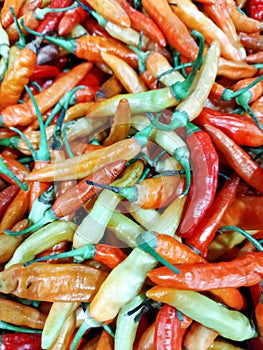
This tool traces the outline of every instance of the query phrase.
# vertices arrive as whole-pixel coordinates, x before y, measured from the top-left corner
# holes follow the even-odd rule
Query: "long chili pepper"
[[[21,326],[27,326],[31,328],[39,329],[43,329],[44,323],[45,323],[46,315],[43,314],[38,310],[30,306],[24,305],[14,301],[2,298],[0,298],[0,316],[2,321],[10,323]]]
[[[172,305],[164,304],[158,313],[156,319],[155,323],[154,344],[154,350],[178,350],[182,348],[182,344],[181,327],[180,321],[177,310]]]
[[[238,288],[242,286],[250,286],[259,282],[262,278],[261,264],[262,252],[253,252],[226,262],[211,263],[201,264],[188,264],[185,266],[178,265],[180,270],[180,274],[175,274],[171,272],[171,270],[166,267],[162,267],[151,271],[147,274],[151,280],[161,286],[172,288],[202,291],[217,288],[233,287]]]
[[[22,298],[26,298],[36,300],[56,302],[54,301],[70,301],[89,302],[92,298],[107,275],[107,273],[92,267],[80,264],[51,264],[41,263],[35,263],[26,267],[20,264],[16,264],[1,272],[1,292],[5,294],[11,294]]]
[[[229,113],[217,111],[208,107],[204,107],[198,117],[194,121],[195,124],[202,127],[205,124],[209,124],[221,130],[225,133],[239,145],[243,146],[258,147],[263,144],[263,132],[255,124],[251,118],[237,114],[233,113]]]
[[[46,78],[53,77],[58,75],[60,71],[56,66],[50,65],[37,65],[34,69],[34,71],[32,75],[31,74],[31,79],[32,81],[35,80],[42,78]]]
[[[261,193],[263,193],[262,180],[263,171],[261,167],[255,162],[251,159],[249,155],[230,138],[220,130],[211,125],[205,124],[204,127],[209,134],[215,144],[220,150],[223,154],[230,166],[234,169],[236,173],[250,185],[256,189]]]
[[[24,28],[32,34],[42,37],[50,42],[63,48],[71,53],[73,53],[76,57],[91,61],[92,62],[102,62],[101,52],[106,52],[114,54],[119,57],[125,60],[130,65],[134,68],[138,67],[137,66],[137,56],[128,47],[117,40],[113,38],[106,38],[98,36],[92,36],[88,34],[82,36],[76,39],[76,38],[66,40],[63,38],[59,38],[53,37],[46,35],[41,35],[37,32],[28,28],[29,27],[24,26]]]
[[[143,0],[142,3],[143,7],[149,15],[159,27],[163,33],[168,42],[172,47],[178,51],[185,57],[192,61],[193,61],[197,54],[198,48],[192,37],[190,36],[187,28],[180,18],[175,15],[165,0],[159,1],[158,4],[147,0]]]
[[[58,102],[65,93],[75,87],[78,83],[85,75],[90,68],[90,63],[81,63],[74,67],[73,67],[71,71],[64,75],[60,78],[54,81],[52,85],[38,94],[34,96],[40,111],[42,114]],[[9,106],[2,110],[0,114],[0,124],[3,126],[8,126],[27,125],[36,119],[36,112],[33,104],[31,100],[29,100],[23,104],[16,104],[12,106]]]
[[[82,179],[86,176],[94,171],[94,169],[105,165],[115,161],[125,160],[129,160],[135,157],[141,150],[148,141],[148,136],[152,129],[152,126],[147,126],[142,132],[136,133],[134,137],[117,142],[112,145],[96,150],[88,154],[87,153],[58,163],[49,165],[45,169],[41,169],[35,172],[30,173],[27,178],[28,181],[52,181],[55,179],[58,181],[72,179]]]
[[[72,241],[74,232],[76,228],[75,224],[65,221],[58,221],[53,222],[38,230],[24,240],[17,248],[13,255],[5,266],[7,268],[15,264],[20,263],[24,263],[27,261],[34,259],[37,254],[41,253],[45,250],[62,241]],[[41,240],[41,246],[39,243]]]
[[[242,197],[235,198],[232,204],[228,209],[224,215],[221,221],[221,226],[237,226],[245,230],[263,229],[263,225],[261,213],[263,202],[263,196],[244,196]]]
[[[183,345],[188,349],[191,350],[199,350],[208,349],[211,344],[213,343],[214,339],[218,336],[217,332],[196,322],[193,322],[191,326],[184,339]]]
[[[149,90],[147,88],[135,70],[133,69],[123,60],[114,55],[112,55],[108,53],[103,53],[102,51],[102,58],[107,65],[111,68],[113,72],[122,84],[127,92],[130,93],[137,93],[145,91]]]
[[[26,261],[23,266],[26,266],[35,262],[44,261],[50,259],[62,259],[70,257],[74,257],[74,261],[80,263],[85,260],[89,259],[93,259],[102,263],[112,269],[114,268],[127,257],[119,248],[103,244],[86,244],[79,248],[66,252],[62,253],[54,254],[47,256],[40,257],[30,261]]]
[[[126,162],[124,160],[120,160],[115,162],[111,163],[100,168],[78,183],[75,186],[71,187],[57,198],[50,209],[47,209],[43,214],[42,218],[37,221],[32,225],[25,230],[19,233],[22,234],[34,231],[38,229],[47,223],[52,222],[69,214],[80,208],[96,191],[94,186],[90,185],[87,185],[87,179],[98,179],[103,182],[109,183],[116,177],[117,177],[124,167]],[[5,232],[11,235],[15,234],[10,231]]]
[[[13,17],[10,11],[10,8],[12,8],[16,16],[23,5],[25,1],[26,0],[18,0],[16,1],[12,0],[8,0],[4,2],[3,8],[1,8],[1,22],[3,27],[5,28],[13,22]]]
[[[121,187],[105,185],[92,181],[88,180],[87,183],[91,185],[96,186],[110,190],[122,196],[132,202],[144,208],[159,208],[168,205],[174,198],[182,194],[177,190],[179,182],[179,179],[177,175],[174,176],[165,176],[145,179],[137,185],[121,188]]]
[[[15,348],[17,350],[22,350],[26,348],[30,349],[31,350],[40,350],[41,348],[41,334],[37,334],[23,333],[16,332],[14,333],[6,333],[1,335],[1,340],[0,347],[6,350],[11,350]]]
[[[181,0],[176,2],[174,7],[172,0],[168,3],[173,11],[183,22],[186,25],[191,29],[195,29],[204,35],[205,39],[209,44],[215,40],[219,42],[221,51],[223,57],[230,60],[241,62],[242,58],[239,52],[236,47],[232,45],[225,33],[208,17],[203,14],[203,12],[199,11],[198,7],[190,1],[186,0]],[[185,56],[183,51],[181,55]]]
[[[58,24],[58,28],[57,29],[59,36],[62,36],[71,32],[72,29],[78,24],[84,21],[89,15],[90,14],[86,11],[80,6],[76,8],[66,11],[63,15]]]
[[[184,314],[207,327],[213,329],[225,338],[240,341],[254,337],[256,333],[255,329],[251,325],[248,318],[245,315],[238,311],[226,309],[209,298],[197,292],[187,290],[178,290],[170,288],[155,286],[146,292],[146,295],[153,300],[166,303],[175,307]]]
[[[197,250],[201,254],[205,257],[207,256],[208,248],[210,243],[213,239],[221,223],[221,221],[225,213],[234,201],[237,188],[239,181],[239,177],[234,176],[229,180],[227,181],[219,192],[215,196],[214,201],[201,221],[194,230],[194,234],[190,237],[186,239],[185,243]]]

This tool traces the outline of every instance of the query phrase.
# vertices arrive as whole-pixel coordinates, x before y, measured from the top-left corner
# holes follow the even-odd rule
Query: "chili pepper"
[[[174,349],[174,350],[182,348],[182,344],[181,327],[180,322],[177,311],[173,306],[166,304],[159,310],[157,315],[155,323],[154,344],[154,349],[158,350],[159,349],[167,350]]]
[[[0,193],[0,217],[1,219],[6,210],[17,194],[19,190],[19,188],[18,186],[13,184],[14,185],[10,185],[2,190]]]
[[[15,264],[20,263],[24,263],[34,258],[38,254],[58,243],[62,241],[72,241],[74,231],[76,228],[75,224],[65,221],[60,221],[56,220],[58,221],[53,222],[38,230],[31,235],[22,242],[16,250],[13,255],[5,266],[7,268]],[[41,242],[41,245],[38,243]]]
[[[137,93],[149,90],[147,88],[135,70],[128,65],[125,61],[121,59],[116,56],[106,53],[101,53],[102,57],[105,63],[111,68],[118,79],[122,84],[127,92],[130,93]]]
[[[30,306],[24,305],[14,301],[2,298],[0,298],[1,314],[1,320],[10,323],[20,326],[26,326],[32,328],[39,329],[43,329],[44,324],[45,322],[46,316],[36,309]]]
[[[224,32],[208,17],[203,14],[203,12],[199,11],[198,7],[190,1],[186,0],[180,0],[175,3],[175,7],[171,1],[169,4],[173,12],[179,17],[184,24],[191,29],[197,30],[204,35],[206,41],[210,44],[215,40],[219,42],[222,56],[227,59],[232,60],[237,62],[241,62],[242,58],[238,50],[233,46]],[[185,56],[183,51],[181,55]]]
[[[112,336],[106,331],[103,329],[99,340],[97,345],[96,350],[106,350],[104,349],[110,350],[114,350],[114,340]]]
[[[96,19],[92,17],[88,17],[83,23],[84,28],[87,30],[90,35],[97,36],[95,35],[107,38],[110,38],[111,36],[105,29],[103,26],[98,23]],[[88,13],[90,12],[85,12]]]
[[[16,237],[9,236],[1,232],[0,237],[1,247],[1,251],[0,260],[1,264],[5,263],[10,260],[13,254],[24,238],[24,236],[20,236]],[[21,230],[27,227],[28,223],[28,219],[24,219],[20,221],[17,224],[12,227],[12,230],[17,231]]]
[[[29,2],[25,2],[24,4],[21,8],[19,12],[19,15],[23,15],[29,11],[33,11],[37,8],[40,8],[44,6],[45,5],[45,1],[39,0],[33,0]],[[50,2],[49,0],[47,1]]]
[[[116,326],[116,330],[114,340],[114,349],[118,350],[124,348],[128,350],[133,350],[133,344],[135,340],[136,332],[139,325],[139,321],[138,317],[143,307],[142,303],[145,299],[145,294],[139,294],[134,297],[129,303],[125,305],[121,308],[117,318]],[[136,308],[136,312],[132,311]]]
[[[105,185],[88,180],[88,182],[86,183],[96,186],[110,190],[122,196],[132,202],[144,208],[158,208],[163,207],[169,204],[176,197],[180,195],[178,189],[179,179],[177,175],[174,176],[165,176],[145,179],[137,185],[122,188],[115,186],[111,186]]]
[[[121,197],[109,191],[102,191],[89,213],[82,221],[75,232],[73,240],[73,247],[80,247],[87,243],[98,243],[103,236],[108,223],[113,212],[121,200]],[[138,160],[139,161],[134,162],[127,166],[119,177],[113,183],[113,185],[119,185],[118,189],[119,188],[124,188],[137,182],[142,174],[144,168],[142,162]],[[92,227],[92,230],[87,230],[88,227]]]
[[[128,101],[124,99],[119,102],[111,127],[110,132],[106,139],[103,142],[103,146],[107,146],[114,143],[127,138],[130,128],[130,109]]]
[[[214,339],[218,336],[217,332],[196,322],[193,322],[190,328],[186,334],[183,344],[187,349],[191,350],[195,349],[196,350],[209,349],[209,346],[213,343]]]
[[[212,204],[199,224],[195,229],[193,234],[190,238],[186,238],[186,244],[192,247],[198,251],[205,257],[207,256],[208,248],[210,243],[213,239],[221,223],[222,218],[228,209],[234,201],[237,188],[240,179],[236,176],[234,176],[226,182],[220,191],[216,194]]]
[[[215,144],[220,150],[224,155],[226,159],[229,164],[241,178],[245,181],[250,185],[262,193],[263,191],[262,184],[262,180],[261,182],[263,172],[261,167],[250,158],[248,154],[231,139],[225,134],[220,130],[211,125],[205,124],[204,127],[209,134]]]
[[[27,262],[23,264],[26,266],[34,262],[44,261],[50,259],[63,259],[69,257],[74,257],[75,262],[81,263],[84,260],[93,259],[102,263],[112,269],[114,268],[122,261],[127,257],[119,248],[103,244],[86,244],[79,248],[67,252],[55,254],[51,254],[50,256],[42,256]]]
[[[61,36],[70,33],[73,28],[78,24],[84,21],[89,15],[90,14],[86,11],[80,6],[79,7],[69,10],[64,13],[62,18],[60,19],[57,30],[60,37]]]
[[[26,0],[20,0],[16,1],[10,0],[6,0],[8,1],[5,1],[2,8],[1,9],[1,22],[3,27],[5,28],[13,22],[13,17],[10,11],[10,8],[12,8],[16,16],[23,5],[25,1]]]
[[[41,348],[41,334],[19,333],[6,333],[1,335],[1,346],[0,344],[1,349],[6,350],[11,350],[15,348],[15,349],[20,350],[27,348],[31,350],[40,350]]]
[[[5,230],[10,229],[19,221],[23,218],[28,209],[29,204],[30,186],[29,189],[25,191],[26,190],[20,189],[19,191],[16,195],[15,197],[6,210],[1,220],[0,227],[1,233]]]
[[[253,65],[250,65],[245,62],[238,62],[232,61],[225,59],[222,57],[220,57],[218,69],[218,75],[224,76],[224,77],[236,80],[241,79],[253,77],[257,72],[257,68]]]
[[[59,333],[67,319],[69,315],[71,315],[75,311],[79,304],[80,303],[74,302],[54,302],[52,305],[46,320],[42,334],[42,339],[41,344],[43,348],[50,348],[54,343]]]
[[[70,301],[89,302],[97,291],[100,285],[107,275],[106,271],[101,271],[95,268],[89,266],[78,264],[55,264],[35,263],[25,267],[20,264],[16,264],[1,272],[0,278],[2,279],[1,288],[1,292],[5,294],[10,293],[21,298],[25,298],[44,301],[49,301],[53,302],[58,301]]]
[[[80,208],[95,192],[94,186],[87,186],[87,177],[74,186],[69,188],[66,192],[57,197],[51,208],[46,210],[41,218],[28,228],[20,233],[32,232],[40,228],[46,223],[52,222],[69,214]],[[89,176],[90,179],[97,178],[103,182],[110,182],[114,178],[119,175],[123,168],[126,162],[122,160],[119,160],[100,168]],[[13,234],[10,230],[5,232],[9,234]]]
[[[220,224],[223,226],[237,226],[245,230],[262,229],[263,227],[261,220],[261,206],[263,202],[262,196],[245,196],[243,197],[235,198],[232,204],[228,209],[222,219]]]
[[[21,183],[24,179],[25,175],[29,173],[29,170],[15,159],[6,157],[1,154],[0,161],[0,173],[2,178],[9,183],[17,185],[22,189],[26,191],[28,187],[27,183]]]
[[[235,1],[231,0],[226,0],[230,14],[231,17],[238,32],[249,33],[256,33],[262,29],[262,24],[260,21],[256,20],[253,18],[246,15],[246,13],[239,11],[236,7]]]
[[[56,66],[46,65],[37,65],[34,70],[33,74],[31,76],[31,80],[35,80],[40,78],[44,78],[53,77],[58,75],[60,71],[59,70]]]
[[[63,16],[63,12],[49,12],[45,17],[40,23],[37,29],[38,32],[44,34],[53,30],[56,28],[60,20]],[[49,8],[52,9],[58,8],[62,8],[62,9],[69,6],[70,4],[70,0],[52,0]]]
[[[146,292],[146,295],[153,300],[166,303],[175,307],[184,314],[207,327],[216,331],[221,335],[226,338],[240,341],[251,338],[255,335],[255,329],[250,325],[249,320],[245,315],[238,311],[226,309],[207,297],[197,292],[155,286]]]
[[[0,82],[3,79],[5,74],[8,67],[8,62],[10,50],[10,46],[9,39],[8,35],[0,23],[0,35],[2,44],[0,48],[1,59],[0,62]]]
[[[185,57],[192,61],[197,54],[198,48],[192,37],[189,34],[189,32],[185,25],[180,18],[175,15],[167,3],[167,1],[162,1],[154,4],[150,1],[144,0],[142,2],[143,7],[145,10],[157,25],[163,33],[168,42],[172,47],[178,51]]]
[[[261,1],[255,0],[250,0],[249,3],[249,13],[251,17],[259,21],[262,21],[263,17],[263,6]]]
[[[199,115],[195,120],[194,123],[201,127],[205,124],[209,124],[221,130],[229,136],[233,140],[239,145],[254,147],[262,146],[263,140],[263,134],[262,132],[249,117],[247,117],[237,114],[232,113],[228,113],[217,111],[207,107],[204,107]]]
[[[65,93],[78,84],[78,81],[82,79],[90,68],[90,63],[82,63],[72,68],[72,70],[60,78],[54,81],[52,85],[35,96],[35,99],[41,113],[43,113],[58,102],[58,101]],[[36,114],[34,106],[31,100],[30,100],[23,104],[19,104],[7,107],[1,111],[1,125],[9,126],[23,125],[27,125],[36,119]]]
[[[155,322],[153,322],[143,333],[140,338],[137,344],[137,348],[139,349],[146,350],[153,350],[154,335],[155,329]]]
[[[198,291],[219,288],[231,287],[238,288],[241,286],[249,286],[258,283],[262,278],[260,268],[260,260],[262,256],[262,252],[253,252],[236,258],[231,261],[214,263],[198,264],[187,264],[187,266],[179,266],[180,274],[175,274],[171,272],[171,270],[166,267],[161,267],[151,271],[147,274],[150,279],[159,285],[171,288],[194,290]]]
[[[256,51],[261,51],[263,48],[263,39],[261,35],[256,35],[254,34],[250,35],[243,32],[241,33],[240,34],[240,39],[243,45],[248,49],[250,49]]]
[[[42,258],[40,257],[48,256],[54,254],[58,254],[63,253],[68,250],[69,242],[65,241],[62,241],[45,250],[38,254],[37,253],[37,258]],[[50,263],[57,263],[58,261],[58,259],[51,259],[46,262]],[[62,262],[72,262],[72,259],[66,259]]]
[[[263,60],[263,51],[258,51],[258,52],[250,54],[246,56],[246,62],[249,64],[257,64],[257,63],[261,64]]]

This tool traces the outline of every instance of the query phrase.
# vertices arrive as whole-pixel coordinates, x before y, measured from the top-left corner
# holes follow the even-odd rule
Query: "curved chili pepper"
[[[17,350],[23,350],[27,348],[27,349],[32,350],[41,350],[41,334],[19,333],[20,332],[16,333],[6,333],[2,335],[1,334],[1,339],[0,348],[4,350],[13,350],[14,348]]]
[[[72,70],[64,75],[60,78],[54,81],[52,85],[35,96],[35,99],[41,113],[45,112],[51,107],[55,105],[61,98],[65,93],[77,85],[78,83],[85,75],[90,68],[90,63],[88,62],[86,63],[82,63],[72,68]],[[29,100],[23,104],[16,104],[12,106],[9,106],[2,110],[0,114],[0,124],[7,126],[28,125],[36,119],[36,112],[33,104],[31,100]]]
[[[251,325],[248,318],[240,312],[223,308],[217,303],[213,301],[209,298],[197,292],[186,290],[179,290],[156,286],[146,292],[146,295],[153,300],[166,303],[175,307],[184,314],[207,327],[216,331],[221,335],[226,338],[240,341],[251,338],[255,336],[255,330]]]
[[[195,124],[202,127],[205,124],[209,124],[221,130],[239,145],[243,146],[257,147],[263,145],[263,132],[255,124],[251,119],[251,118],[237,114],[232,113],[228,113],[217,111],[207,107],[204,107],[198,117],[194,121]]]
[[[157,315],[155,323],[154,344],[154,349],[159,350],[179,350],[182,346],[181,325],[177,310],[172,305],[164,304],[160,310]]]
[[[237,188],[239,181],[239,177],[233,176],[230,180],[226,182],[222,188],[215,196],[213,202],[205,215],[197,227],[196,227],[192,236],[186,239],[185,243],[197,250],[201,255],[205,257],[207,256],[208,248],[210,243],[213,239],[221,223],[221,220],[228,209],[234,201]]]
[[[60,20],[63,16],[63,12],[49,12],[45,17],[40,23],[36,30],[40,33],[44,34],[53,30],[56,28]],[[70,0],[52,0],[50,5],[49,7],[50,9],[55,8],[60,8],[62,9],[69,6],[71,2]]]
[[[26,267],[20,264],[16,264],[8,268],[0,273],[1,285],[1,292],[15,295],[21,298],[25,298],[44,301],[49,301],[53,302],[58,301],[70,301],[89,302],[92,298],[107,275],[107,273],[105,272],[89,266],[78,264],[51,264],[41,263],[35,263]],[[44,274],[45,279],[41,278]]]
[[[204,127],[209,134],[215,144],[220,150],[224,155],[226,159],[229,164],[242,179],[261,193],[263,193],[263,182],[262,184],[263,169],[255,162],[251,159],[249,155],[230,138],[220,130],[211,125],[205,124]]]

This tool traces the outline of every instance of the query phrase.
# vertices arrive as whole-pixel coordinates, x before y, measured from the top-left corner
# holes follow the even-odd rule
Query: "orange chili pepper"
[[[69,10],[66,11],[63,16],[60,20],[57,29],[59,36],[65,35],[71,32],[72,29],[78,24],[79,24],[85,20],[89,15],[89,13],[79,6],[77,8]]]
[[[1,22],[3,27],[5,28],[12,23],[13,23],[13,17],[10,11],[11,6],[16,16],[18,14],[20,9],[23,5],[25,1],[26,0],[5,0],[2,8],[1,9]]]
[[[183,345],[189,350],[199,350],[208,349],[218,335],[218,333],[210,328],[206,327],[201,324],[197,322],[193,322],[184,339]]]
[[[95,97],[95,101],[99,101],[105,99],[115,96],[119,94],[123,91],[123,87],[121,83],[115,75],[112,75],[109,79],[104,82],[96,93]]]

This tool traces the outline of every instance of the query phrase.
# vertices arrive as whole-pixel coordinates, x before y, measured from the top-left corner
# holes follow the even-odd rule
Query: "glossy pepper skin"
[[[252,18],[258,20],[258,21],[262,21],[263,17],[263,2],[260,0],[250,0],[249,3],[249,13]]]
[[[16,333],[7,333],[0,336],[0,350],[15,350],[13,349],[20,350],[41,350],[41,334]]]

